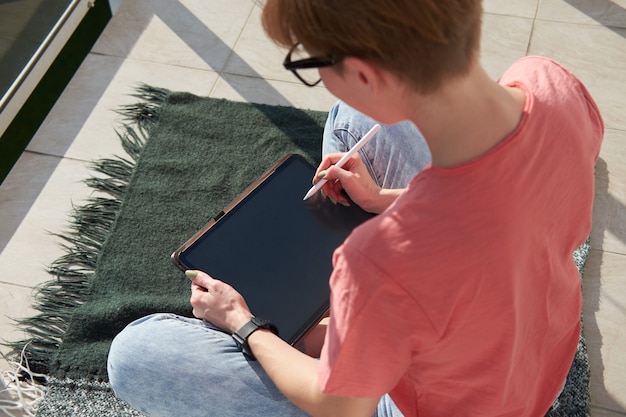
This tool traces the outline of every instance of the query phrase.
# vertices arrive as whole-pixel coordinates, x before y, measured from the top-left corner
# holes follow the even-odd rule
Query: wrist
[[[367,208],[364,207],[364,209],[373,213],[377,214],[381,213],[387,209],[404,191],[404,189],[390,189],[380,188],[375,198],[369,203]]]
[[[246,313],[248,314],[243,314],[239,315],[236,319],[231,319],[230,324],[229,326],[224,329],[232,334],[236,332],[240,329],[254,317],[251,313]]]
[[[245,324],[232,334],[233,339],[239,348],[252,359],[255,360],[254,354],[252,352],[248,343],[248,338],[258,330],[268,330],[278,336],[278,328],[268,320],[258,317],[251,317]]]

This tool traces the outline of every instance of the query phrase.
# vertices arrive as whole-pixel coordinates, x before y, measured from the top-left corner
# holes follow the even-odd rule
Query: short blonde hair
[[[433,92],[447,79],[467,73],[478,52],[480,39],[482,9],[481,0],[267,0],[263,11],[262,22],[267,35],[283,47],[290,47],[300,41],[308,51],[314,51],[317,56],[342,58],[346,56],[353,56],[374,62],[392,73],[421,93]]]

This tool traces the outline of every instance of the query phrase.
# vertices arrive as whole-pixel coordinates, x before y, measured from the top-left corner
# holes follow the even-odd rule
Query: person
[[[308,70],[315,67],[328,90],[342,101],[330,112],[323,145],[328,148],[314,179],[329,179],[322,192],[336,203],[346,203],[346,192],[355,203],[377,215],[354,230],[333,256],[330,314],[302,352],[281,341],[266,322],[256,319],[235,289],[201,271],[187,271],[192,283],[193,319],[164,314],[149,316],[129,325],[112,343],[108,365],[109,377],[116,394],[149,415],[290,416],[542,416],[549,409],[563,385],[576,350],[580,328],[581,298],[580,278],[571,254],[590,234],[595,164],[603,135],[603,123],[596,105],[581,82],[560,64],[544,57],[525,57],[516,62],[496,82],[488,77],[478,58],[482,8],[480,0],[346,0],[338,4],[330,0],[266,0],[263,12],[264,29],[275,42],[290,48],[284,65],[309,86],[320,81],[306,78]],[[345,149],[371,127],[364,115],[386,125],[370,143],[375,154],[356,155],[340,168],[334,166]],[[387,172],[413,171],[409,182],[386,188]],[[413,167],[422,156],[411,155],[422,138],[428,146],[428,162],[423,169]],[[403,129],[413,132],[385,158]],[[255,330],[238,343],[230,336],[247,328]]]

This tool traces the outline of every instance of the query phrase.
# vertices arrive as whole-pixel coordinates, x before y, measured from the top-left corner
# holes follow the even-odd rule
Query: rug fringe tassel
[[[124,122],[120,129],[115,131],[128,157],[115,156],[93,162],[89,168],[95,173],[84,182],[100,194],[89,199],[85,205],[73,206],[67,233],[51,233],[60,239],[65,254],[50,264],[47,272],[54,278],[38,287],[32,306],[40,313],[31,318],[14,319],[15,324],[28,334],[28,339],[6,344],[12,348],[11,356],[22,357],[29,363],[29,372],[40,376],[49,372],[52,358],[59,347],[75,308],[81,305],[89,295],[90,287],[102,249],[115,223],[123,200],[150,129],[158,121],[160,108],[170,91],[140,84],[133,95],[139,102],[135,104],[123,106],[117,112],[123,116]]]
[[[136,92],[132,95],[139,100],[136,103],[122,106],[117,112],[127,120],[138,126],[141,129],[151,126],[158,117],[159,111],[162,104],[170,93],[167,89],[160,88],[141,83],[136,88]]]
[[[10,360],[3,355],[2,356],[8,363],[11,368],[3,372],[0,379],[0,412],[7,417],[27,416],[31,417],[35,415],[38,405],[44,397],[47,391],[46,387],[38,382],[46,379],[45,375],[34,373],[30,367],[23,348],[18,361]]]

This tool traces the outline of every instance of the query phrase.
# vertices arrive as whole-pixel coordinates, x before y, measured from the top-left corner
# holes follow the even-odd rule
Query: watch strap
[[[252,317],[247,323],[234,333],[232,335],[238,347],[253,360],[256,359],[251,351],[248,343],[248,339],[252,333],[259,329],[267,329],[278,335],[278,328],[272,323],[269,320],[258,317]]]

